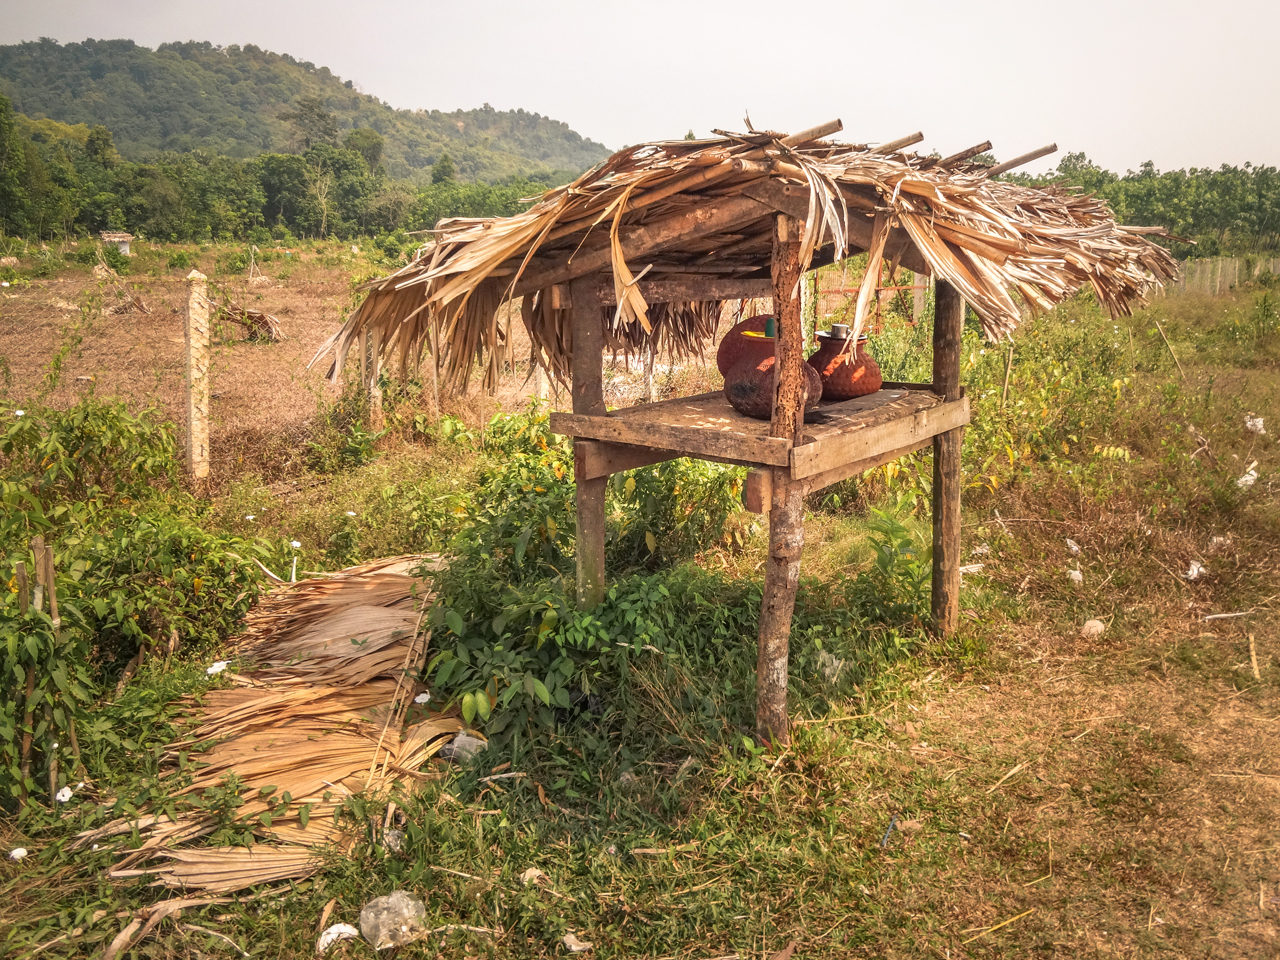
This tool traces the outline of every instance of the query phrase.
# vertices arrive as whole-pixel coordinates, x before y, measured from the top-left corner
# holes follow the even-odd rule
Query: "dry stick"
[[[1035,912],[1037,908],[1032,908],[993,926],[989,927],[972,937],[962,942],[962,946],[983,937],[997,930],[1015,922]]]
[[[1248,634],[1249,649],[1252,672],[1255,681],[1261,681],[1259,666],[1257,656],[1255,636],[1251,633]]]
[[[999,409],[1003,411],[1007,401],[1014,350],[1012,341],[1009,346],[1003,383],[1002,394]]]
[[[1181,376],[1184,381],[1187,379],[1185,372],[1170,343],[1159,321],[1155,320],[1155,324],[1165,344],[1174,360],[1179,370]]]

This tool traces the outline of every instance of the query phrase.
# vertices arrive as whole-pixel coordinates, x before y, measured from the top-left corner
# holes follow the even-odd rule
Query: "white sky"
[[[1101,165],[1123,172],[1150,158],[1160,169],[1250,162],[1280,166],[1280,3],[1275,0],[1076,0],[1070,3],[1000,0],[884,2],[651,0],[645,4],[578,0],[454,0],[311,0],[304,2],[89,0],[0,0],[0,43],[49,37],[62,41],[126,37],[146,46],[187,39],[256,45],[326,66],[364,91],[400,108],[517,107],[551,116],[609,147],[721,128],[740,130],[747,110],[756,128],[794,131],[840,117],[849,141],[884,141],[921,129],[927,137],[919,149],[950,153],[988,138],[1001,160],[1056,140],[1062,152],[1027,169],[1046,169],[1065,151],[1082,151]]]

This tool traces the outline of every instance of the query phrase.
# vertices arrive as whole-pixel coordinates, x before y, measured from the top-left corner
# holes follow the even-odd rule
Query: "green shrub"
[[[168,488],[177,477],[176,446],[172,425],[160,420],[153,409],[134,414],[121,401],[102,401],[90,395],[64,411],[39,405],[25,409],[0,401],[0,481],[20,482],[50,510],[56,505],[96,498],[136,497],[157,488]]]

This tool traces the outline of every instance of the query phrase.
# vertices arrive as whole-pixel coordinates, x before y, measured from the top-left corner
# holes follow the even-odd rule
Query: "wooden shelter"
[[[572,411],[552,415],[553,430],[573,437],[577,494],[577,587],[579,603],[592,607],[604,598],[605,484],[612,473],[676,457],[691,456],[749,466],[747,503],[770,514],[769,552],[759,640],[757,720],[760,737],[787,740],[787,648],[804,538],[803,495],[927,445],[934,446],[932,611],[940,634],[954,632],[958,618],[961,437],[970,411],[960,380],[960,345],[966,300],[991,339],[1009,336],[1024,315],[1045,311],[1088,283],[1113,314],[1128,314],[1152,286],[1176,276],[1175,261],[1144,235],[1160,230],[1119,226],[1102,200],[1055,188],[1032,188],[990,179],[1045,150],[991,168],[970,162],[989,142],[940,159],[901,152],[921,134],[873,148],[824,140],[842,128],[837,121],[799,134],[723,134],[712,140],[650,143],[624,150],[565,187],[549,191],[524,212],[506,218],[443,221],[413,263],[371,286],[368,297],[316,357],[332,352],[335,378],[351,348],[371,334],[382,355],[404,367],[429,351],[435,375],[445,384],[464,388],[478,360],[487,361],[486,382],[494,384],[512,342],[498,306],[519,296],[535,362],[572,387]],[[933,379],[927,384],[888,383],[876,394],[802,412],[800,289],[803,272],[865,250],[872,260],[855,305],[854,336],[864,323],[883,260],[935,277]],[[742,417],[717,393],[608,411],[603,396],[603,354],[650,346],[677,357],[696,351],[714,330],[723,301],[772,296],[778,327],[774,409],[769,423]]]

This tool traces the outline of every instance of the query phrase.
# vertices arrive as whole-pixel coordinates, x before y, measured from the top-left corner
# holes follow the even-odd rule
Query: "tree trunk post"
[[[187,426],[186,463],[189,477],[201,481],[209,476],[209,418],[210,396],[209,369],[209,306],[206,277],[197,270],[193,270],[186,278],[189,285],[189,297],[185,334],[187,377]]]
[[[803,485],[792,482],[788,468],[774,468],[769,516],[770,534],[758,641],[756,734],[763,743],[790,743],[787,696],[789,639],[798,586],[800,561],[804,542],[803,517]],[[775,398],[769,435],[796,440],[803,426],[803,332],[799,292],[801,223],[781,215],[776,218],[771,272],[777,325],[775,375]]]
[[[961,450],[964,428],[958,427],[934,437],[934,468],[932,514],[933,547],[931,612],[936,633],[943,638],[952,636],[957,629],[959,616],[960,562]],[[933,335],[933,390],[948,401],[961,399],[960,358],[965,302],[949,283],[939,279],[935,282],[935,317]]]
[[[595,278],[585,277],[570,283],[572,350],[572,411],[580,415],[603,415],[607,412],[603,392],[603,330]],[[605,491],[608,477],[585,479],[586,443],[575,442],[574,451],[577,521],[576,539],[577,603],[581,609],[591,609],[603,601],[605,590],[604,556],[605,552]]]

